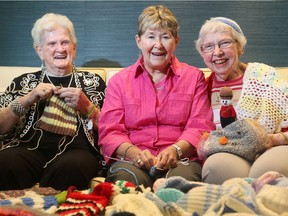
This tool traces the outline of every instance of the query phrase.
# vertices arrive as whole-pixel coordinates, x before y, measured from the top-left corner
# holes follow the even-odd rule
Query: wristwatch
[[[182,149],[178,146],[175,144],[171,145],[176,148],[177,156],[178,154],[178,159],[180,160],[183,154]]]

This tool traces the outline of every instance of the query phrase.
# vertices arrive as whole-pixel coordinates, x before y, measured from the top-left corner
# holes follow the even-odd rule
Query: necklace
[[[48,71],[45,67],[44,71],[45,75],[50,83],[55,86],[56,86],[52,81],[49,76],[48,73]],[[67,87],[70,87],[72,82],[74,73],[72,71],[71,76],[69,83]]]

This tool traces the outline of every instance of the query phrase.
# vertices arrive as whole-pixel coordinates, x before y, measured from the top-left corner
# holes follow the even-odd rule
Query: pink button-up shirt
[[[178,61],[174,56],[166,79],[163,83],[163,85],[157,92],[147,71],[141,65],[142,58],[133,65],[120,71],[110,79],[106,90],[106,94],[99,121],[99,145],[102,149],[103,155],[111,157],[120,144],[126,142],[132,143],[141,149],[149,149],[152,154],[156,156],[162,150],[180,140],[186,140],[197,148],[203,132],[206,131],[210,132],[214,127],[212,115],[212,110],[208,98],[204,75],[199,69]]]

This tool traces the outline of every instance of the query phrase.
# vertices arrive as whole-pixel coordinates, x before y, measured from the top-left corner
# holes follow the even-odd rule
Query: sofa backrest
[[[34,72],[40,70],[40,67],[31,67],[11,66],[0,66],[0,76],[1,74],[0,83],[0,93],[1,91],[2,93],[15,77],[19,76],[24,73]],[[106,67],[102,68],[94,67],[80,67],[79,70],[85,71],[94,72],[100,75],[106,83],[107,84],[110,78],[115,74],[123,68],[110,68]],[[288,67],[280,67],[276,69],[281,73],[286,74],[282,76],[286,79],[288,83]],[[204,72],[206,78],[212,72],[207,68],[199,68]]]

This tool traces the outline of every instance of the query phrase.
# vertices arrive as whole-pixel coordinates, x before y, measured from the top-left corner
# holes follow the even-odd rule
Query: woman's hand
[[[59,95],[59,97],[63,99],[67,104],[69,106],[77,111],[83,116],[85,116],[93,120],[93,129],[98,128],[98,122],[100,114],[100,110],[96,108],[94,104],[90,101],[81,89],[77,88],[73,88],[69,87],[70,88],[58,88],[54,93]]]
[[[66,103],[66,104],[72,108],[76,109],[75,110],[80,112],[80,114],[85,115],[88,113],[87,108],[88,107],[92,104],[91,102],[86,96],[81,89],[77,88],[71,88],[73,87],[65,88],[64,87],[56,90],[54,93],[59,95],[59,97],[63,99]]]
[[[177,167],[177,154],[176,149],[172,146],[170,146],[168,147],[158,154],[156,161],[156,163],[155,163],[157,167],[158,168],[166,170]]]
[[[136,146],[130,143],[126,142],[124,143],[123,143],[117,148],[116,153],[116,154],[118,158],[122,158],[125,160],[131,161],[134,165],[138,167],[143,169],[150,170],[151,167],[155,165],[155,163],[156,159],[154,155],[151,154],[149,150],[142,150],[140,149]]]
[[[27,109],[33,104],[36,103],[41,100],[44,100],[52,95],[54,90],[56,90],[55,86],[49,83],[41,83],[35,87],[32,91],[22,97],[19,97],[18,100],[21,106]],[[6,108],[1,109],[0,118],[0,134],[5,134],[9,132],[19,120],[19,116],[12,111],[11,106],[7,106]]]
[[[133,154],[133,151],[136,152],[132,158],[133,158],[133,164],[138,167],[145,169],[149,171],[151,168],[151,167],[155,165],[155,163],[156,159],[154,155],[151,154],[149,150],[142,150],[138,149],[138,148],[136,150],[135,149],[131,149],[131,154]]]
[[[26,108],[27,108],[32,105],[32,104],[37,102],[40,100],[44,100],[50,97],[57,88],[53,85],[49,83],[40,83],[40,84],[36,86],[33,90],[26,95],[21,98],[20,100],[22,105]]]
[[[288,132],[279,132],[281,133],[272,134],[268,134],[268,136],[270,139],[270,143],[271,147],[282,145],[288,145]]]
[[[77,88],[73,88],[69,87],[70,88],[61,88],[57,89],[54,93],[59,95],[59,97],[63,99],[67,104],[69,106],[73,108],[77,111],[80,112],[81,115],[86,116],[93,108],[93,106],[95,106],[87,97],[81,89]]]

